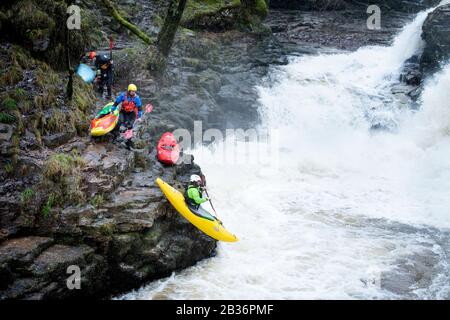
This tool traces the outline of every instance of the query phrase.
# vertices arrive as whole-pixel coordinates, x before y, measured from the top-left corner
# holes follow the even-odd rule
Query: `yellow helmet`
[[[137,91],[137,86],[133,84],[129,84],[128,89],[128,91]]]

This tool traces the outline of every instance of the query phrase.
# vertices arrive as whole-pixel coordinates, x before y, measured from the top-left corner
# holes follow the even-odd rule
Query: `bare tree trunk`
[[[162,74],[166,68],[167,63],[167,59],[173,44],[175,36],[183,14],[186,4],[187,0],[170,0],[170,1],[166,17],[165,16],[164,24],[158,35],[157,44],[157,48],[151,63],[153,68],[157,73]]]
[[[169,6],[167,14],[165,18],[164,24],[161,30],[158,35],[157,45],[160,52],[163,56],[167,58],[169,54],[171,48],[179,25],[186,5],[187,0],[171,0]]]

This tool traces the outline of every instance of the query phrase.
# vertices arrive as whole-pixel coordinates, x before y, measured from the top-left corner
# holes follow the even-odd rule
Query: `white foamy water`
[[[435,235],[450,226],[450,65],[428,82],[420,100],[421,109],[415,112],[397,102],[389,89],[397,81],[403,62],[421,49],[421,27],[428,12],[423,12],[401,32],[391,47],[367,47],[352,53],[299,57],[285,67],[273,70],[271,86],[259,88],[264,129],[278,130],[281,140],[276,161],[269,165],[264,155],[249,151],[248,145],[241,143],[226,148],[217,144],[215,149],[196,150],[195,158],[206,174],[211,195],[226,227],[240,237],[240,242],[233,244],[220,243],[216,257],[204,261],[191,268],[150,284],[120,298],[127,299],[315,299],[448,298],[450,291],[445,249]],[[409,287],[383,285],[384,275],[392,271],[398,259],[412,255],[435,256],[434,268],[429,268],[431,281]],[[223,161],[231,153],[238,158],[251,160],[244,164],[228,164]],[[377,131],[370,130],[375,124],[390,130]],[[266,154],[272,158],[274,149]]]

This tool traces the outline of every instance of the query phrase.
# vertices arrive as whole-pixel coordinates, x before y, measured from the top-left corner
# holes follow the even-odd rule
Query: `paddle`
[[[213,205],[212,200],[211,200],[208,192],[206,188],[206,179],[204,175],[202,174],[201,173],[201,178],[203,186],[204,186],[203,189],[205,192],[208,198],[210,204],[216,216],[215,217],[218,221],[219,223],[223,225],[223,224],[217,217],[217,213]]]
[[[110,56],[110,60],[112,60],[113,56],[112,57],[113,42],[113,38],[114,37],[110,36],[109,41]]]
[[[205,187],[204,190],[207,196],[211,206],[216,215],[217,215],[217,213],[213,205],[207,190]]]
[[[123,134],[123,135],[126,141],[132,138],[133,132],[133,128],[126,130]],[[149,113],[153,111],[153,105],[149,103],[149,104],[146,105],[144,109],[144,113]],[[139,118],[138,120],[140,120]]]
[[[114,45],[113,38],[114,37],[110,36],[109,40],[110,58],[111,63],[113,58],[112,52],[113,46]],[[114,67],[115,66],[111,65],[111,70],[110,74],[111,80],[110,82],[111,88],[114,83]],[[112,92],[112,89],[111,90]]]
[[[215,213],[215,217],[220,224],[223,225],[222,221],[218,219],[216,210],[215,209],[209,195],[207,190],[205,186],[204,190],[207,196],[212,209],[213,209],[214,213]]]

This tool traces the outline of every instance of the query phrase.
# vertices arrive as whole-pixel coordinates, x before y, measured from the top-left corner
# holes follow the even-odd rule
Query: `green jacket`
[[[207,201],[209,200],[206,198],[202,198],[202,193],[200,189],[200,187],[196,187],[191,185],[190,184],[187,191],[187,195],[191,203],[196,203],[194,204],[199,205]]]

